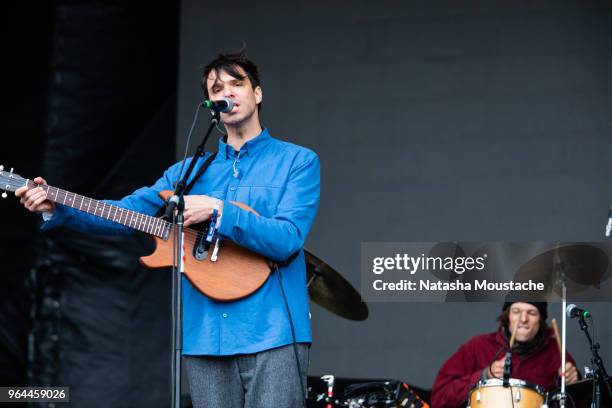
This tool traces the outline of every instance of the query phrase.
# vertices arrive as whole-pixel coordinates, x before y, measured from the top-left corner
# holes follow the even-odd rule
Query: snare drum
[[[544,403],[546,399],[546,392],[542,387],[516,379],[509,379],[510,387],[504,387],[501,379],[489,379],[485,381],[481,381],[470,390],[468,401],[468,408],[540,408]]]

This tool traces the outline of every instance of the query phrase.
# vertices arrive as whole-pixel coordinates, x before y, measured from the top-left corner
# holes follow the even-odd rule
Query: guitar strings
[[[45,185],[47,188],[47,193],[50,188],[56,189],[58,193],[62,193],[66,195],[71,194],[76,196],[84,201],[86,199],[110,207],[109,214],[114,209],[126,212],[132,217],[136,216],[147,217],[144,219],[151,219],[156,221],[154,222],[161,222],[160,226],[163,231],[170,230],[173,224],[165,220],[147,214],[141,213],[112,204],[107,203],[61,189],[53,186]],[[25,186],[24,181],[26,181],[28,187],[41,186],[31,180],[27,179],[19,179],[12,177],[6,177],[7,183],[3,182],[0,186],[0,189],[9,190],[20,188]],[[184,235],[191,240],[192,237],[195,241],[200,239],[207,234],[206,233],[189,228],[184,228]],[[122,222],[111,220],[134,229],[138,229],[129,226],[129,223],[125,224]],[[97,214],[84,210],[78,210],[90,214],[98,216]],[[168,232],[174,232],[176,229],[176,225],[172,230]],[[52,201],[57,202],[57,201],[48,198]],[[151,235],[159,235],[153,233]]]

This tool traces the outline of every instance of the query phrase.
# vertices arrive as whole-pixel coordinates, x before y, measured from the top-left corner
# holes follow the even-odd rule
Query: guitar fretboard
[[[59,204],[65,205],[90,214],[121,224],[130,228],[156,236],[163,239],[167,238],[171,223],[159,218],[154,217],[123,208],[51,186],[46,185],[41,186],[47,193],[47,199]],[[29,179],[27,182],[29,187],[37,187],[38,185]]]

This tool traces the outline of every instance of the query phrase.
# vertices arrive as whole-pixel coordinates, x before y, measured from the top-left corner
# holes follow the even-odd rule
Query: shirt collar
[[[246,155],[251,156],[255,154],[263,148],[270,142],[271,138],[267,128],[264,128],[261,133],[254,138],[250,140],[243,144],[240,151],[240,155],[242,156]],[[233,147],[226,143],[227,135],[219,139],[218,150],[218,156],[222,157],[223,159],[227,159],[229,157],[235,157],[237,153],[234,151]]]

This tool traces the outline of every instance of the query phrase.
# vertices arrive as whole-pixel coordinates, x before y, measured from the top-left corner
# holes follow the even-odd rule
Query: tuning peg
[[[5,190],[1,195],[2,198],[7,198],[8,195],[7,194]]]
[[[4,170],[4,166],[2,165],[0,165],[0,171],[3,171]]]

